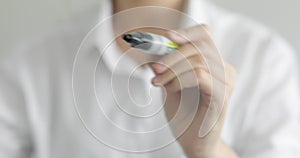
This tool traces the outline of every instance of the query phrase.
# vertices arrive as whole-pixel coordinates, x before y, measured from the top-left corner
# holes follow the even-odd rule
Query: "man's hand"
[[[179,134],[185,123],[186,116],[178,114],[179,108],[189,113],[192,105],[191,99],[184,99],[183,93],[200,98],[196,105],[195,116],[191,119],[190,124],[178,140],[189,158],[215,158],[220,156],[223,158],[230,158],[237,157],[232,150],[223,143],[220,136],[225,114],[227,104],[233,89],[235,81],[234,82],[235,71],[233,67],[222,59],[210,35],[206,25],[200,25],[189,29],[174,31],[168,33],[170,39],[182,46],[175,52],[162,57],[158,62],[150,65],[157,76],[152,80],[154,85],[164,87],[166,91],[165,113],[169,121],[175,118],[179,121],[170,127],[175,135]],[[194,93],[195,91],[199,93]]]

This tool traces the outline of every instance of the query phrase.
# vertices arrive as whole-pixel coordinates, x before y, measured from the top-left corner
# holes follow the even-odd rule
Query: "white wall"
[[[50,31],[53,26],[58,25],[64,20],[68,18],[73,14],[87,8],[91,5],[97,5],[100,0],[5,0],[1,0],[0,5],[0,57],[7,54],[14,48],[16,44],[21,43],[28,38],[40,33]]]
[[[0,49],[0,57],[9,53],[12,48],[18,43],[26,39],[34,34],[49,30],[51,30],[52,26],[57,25],[72,14],[86,8],[91,5],[98,5],[100,0],[28,0],[24,1],[18,0],[2,0],[0,3],[0,40],[1,44]],[[214,0],[217,4],[238,12],[245,14],[263,23],[276,30],[286,38],[297,50],[300,55],[300,38],[299,34],[300,22],[299,18],[300,12],[299,8],[300,4],[300,0],[224,0]]]
[[[236,12],[241,13],[250,17],[264,24],[280,33],[283,37],[289,41],[296,50],[300,58],[300,30],[299,32],[300,26],[300,0],[212,0],[219,5]]]

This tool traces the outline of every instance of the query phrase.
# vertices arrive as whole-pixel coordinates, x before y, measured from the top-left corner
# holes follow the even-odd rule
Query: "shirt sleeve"
[[[254,70],[257,74],[257,92],[255,100],[247,110],[246,115],[251,117],[246,118],[240,133],[238,147],[240,150],[239,156],[243,158],[280,158],[284,157],[289,158],[297,158],[300,154],[300,122],[300,102],[299,79],[298,75],[299,71],[294,52],[286,43],[285,41],[278,37],[272,37],[265,48],[263,52],[259,52],[263,58],[258,60],[258,62],[252,64],[260,65],[258,70]]]
[[[0,70],[0,75],[1,73],[0,80],[0,158],[29,158],[31,153],[31,139],[29,130],[29,126],[26,114],[26,110],[25,103],[21,90],[13,77],[9,75],[4,71]]]

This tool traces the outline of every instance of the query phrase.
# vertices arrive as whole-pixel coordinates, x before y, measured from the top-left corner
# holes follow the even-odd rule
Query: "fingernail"
[[[159,82],[159,77],[155,77],[154,79],[153,77],[152,84],[156,86],[160,86],[161,84]]]
[[[154,70],[156,73],[160,73],[164,71],[166,68],[164,65],[160,64],[154,64],[153,66]]]

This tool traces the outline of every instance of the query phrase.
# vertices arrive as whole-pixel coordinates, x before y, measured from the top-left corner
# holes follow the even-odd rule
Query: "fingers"
[[[199,86],[203,93],[211,94],[211,89],[218,89],[222,88],[226,86],[232,87],[233,80],[235,72],[234,73],[234,68],[225,62],[224,62],[217,49],[209,33],[206,25],[199,25],[194,27],[186,29],[174,31],[169,32],[169,37],[175,42],[182,46],[176,51],[167,55],[162,57],[157,63],[151,65],[156,75],[156,76],[152,81],[154,85],[159,86],[157,85],[164,86],[172,91],[177,91],[181,90],[185,88]],[[220,83],[213,86],[211,84],[212,80],[215,82]]]
[[[170,31],[168,33],[170,39],[179,44],[184,44],[195,41],[202,40],[208,37],[209,35],[208,29],[207,25],[203,24],[202,25],[198,25],[190,28],[178,30]]]
[[[210,76],[206,73],[203,72],[207,71],[208,73],[208,68],[206,68],[205,61],[199,49],[197,49],[192,43],[188,43],[181,46],[177,51],[167,55],[161,58],[156,64],[151,64],[156,76],[151,82],[156,86],[164,86],[168,89],[172,91],[177,91],[181,90],[185,88],[192,87],[199,85],[198,78],[197,76],[204,77],[201,75]],[[186,34],[193,34],[194,29],[199,29],[199,27],[196,27],[189,30],[186,30]],[[203,84],[207,81],[202,81]]]
[[[196,69],[189,71],[185,72],[172,80],[172,81],[165,85],[166,90],[170,92],[178,92],[186,88],[197,87],[198,87],[204,91],[212,93],[211,86],[211,80],[212,76],[207,72],[200,68],[196,68]]]
[[[155,73],[160,74],[166,71],[167,69],[167,67],[172,67],[178,63],[179,63],[184,60],[193,56],[197,56],[195,55],[201,56],[201,55],[191,44],[187,44],[182,46],[178,49],[178,50],[161,58],[161,59],[157,62],[161,64],[154,64],[152,65],[154,69]],[[201,61],[200,59],[199,61]]]
[[[186,88],[197,87],[200,89],[203,96],[208,96],[208,97],[212,96],[216,103],[222,104],[221,103],[223,99],[224,98],[220,98],[217,96],[224,96],[225,92],[228,96],[229,95],[231,94],[234,87],[231,83],[235,81],[228,81],[220,80],[211,74],[206,68],[201,67],[197,67],[195,68],[190,70],[174,76],[169,77],[172,78],[167,81],[160,81],[162,82],[156,85],[164,86],[168,92],[177,92],[182,90]],[[231,72],[226,73],[232,76]]]
[[[164,85],[168,83],[176,77],[184,73],[184,72],[191,71],[194,69],[199,68],[205,68],[205,65],[200,61],[202,61],[200,56],[192,56],[190,57],[182,60],[176,64],[172,65],[171,66],[167,68],[166,66],[160,65],[164,67],[165,67],[166,70],[162,73],[157,73],[157,75],[152,81],[154,85]]]
[[[207,66],[203,61],[202,57],[196,56],[192,56],[170,67],[167,67],[163,73],[158,74],[153,78],[152,83],[156,86],[165,86],[166,89],[170,91],[176,92],[185,89],[183,88],[195,87],[199,86],[199,87],[204,95],[209,96],[212,94],[212,89],[214,89],[215,93],[221,92],[224,93],[223,89],[227,88],[226,92],[230,95],[234,87],[234,83],[235,73],[234,69],[231,65],[226,63],[225,66],[224,71],[220,72],[220,74],[214,74]],[[223,96],[221,93],[214,96]],[[223,74],[226,74],[226,77],[224,78]]]

